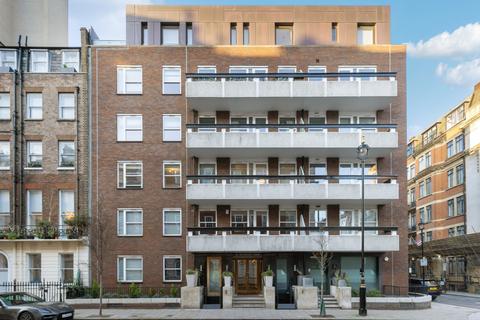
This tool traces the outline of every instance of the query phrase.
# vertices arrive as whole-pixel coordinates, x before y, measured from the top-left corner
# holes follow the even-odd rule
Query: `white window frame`
[[[352,73],[352,74],[360,72],[365,72],[361,70],[363,69],[373,69],[373,71],[367,71],[370,72],[377,72],[378,69],[376,65],[342,65],[338,67],[338,73]],[[366,78],[358,77],[354,77],[353,75],[349,77],[344,77],[338,78],[338,81],[376,81],[378,77],[370,77]]]
[[[181,255],[164,255],[163,258],[163,282],[173,282],[171,283],[178,282],[182,282],[183,274],[183,260]],[[166,265],[165,262],[166,259],[180,259],[180,279],[178,280],[167,280],[166,278],[166,274],[167,268],[164,266]],[[169,268],[168,270],[172,269],[173,270],[178,270],[175,268],[176,269]]]
[[[180,45],[180,26],[178,23],[172,24],[165,23],[167,24],[162,23],[161,28],[161,44],[165,46],[173,46]],[[164,31],[166,31],[167,30],[171,30],[176,31],[176,41],[174,42],[165,42]]]
[[[117,94],[134,95],[141,95],[143,92],[143,69],[141,65],[117,65]],[[140,71],[140,82],[135,81],[127,82],[127,71]],[[140,84],[140,90],[136,91],[137,90],[130,90],[126,88],[129,83],[134,84]]]
[[[182,93],[182,71],[181,66],[163,66],[162,71],[162,94],[165,95],[181,95]],[[169,70],[174,70],[178,71],[178,75],[179,79],[177,83],[177,81],[168,81],[168,83],[165,79],[165,72]],[[167,83],[178,84],[179,88],[178,87],[178,92],[168,93],[166,92],[166,88],[165,84]]]
[[[117,188],[120,189],[142,189],[143,187],[143,161],[138,161],[133,160],[129,161],[117,161]],[[141,181],[140,186],[136,185],[132,186],[131,185],[127,185],[127,175],[126,173],[128,164],[129,165],[140,165],[140,171],[141,169],[140,178]],[[123,177],[122,175],[124,185],[122,186],[121,187],[120,180],[120,168],[122,168],[123,172]],[[134,175],[132,176],[136,176],[138,175]]]
[[[198,210],[198,226],[201,228],[205,228],[207,227],[206,224],[214,224],[214,227],[217,227],[217,210],[216,208],[214,209],[203,208]],[[214,221],[207,221],[201,220],[201,213],[204,212],[213,212],[214,214]]]
[[[27,106],[26,111],[26,119],[29,120],[42,120],[43,118],[43,94],[40,92],[29,92],[31,93],[26,93]],[[32,104],[31,98],[32,100],[34,96],[40,96],[41,105],[32,105],[31,102]],[[40,117],[33,117],[32,114],[32,109],[40,109]]]
[[[277,67],[277,73],[296,73],[297,71],[297,67],[293,65],[282,65]],[[276,80],[285,80],[292,81],[295,79],[291,77],[287,77],[289,78],[279,78]],[[281,71],[281,69],[293,69],[293,71]]]
[[[5,197],[5,203],[1,206],[4,207],[9,211],[0,211],[0,218],[2,219],[2,223],[4,220],[8,220],[8,223],[2,224],[0,222],[0,228],[6,227],[10,224],[11,216],[11,211],[10,194],[10,190],[6,189],[1,189],[0,192],[0,201],[4,200],[3,198]]]
[[[117,114],[117,142],[143,142],[143,115],[141,114]],[[127,128],[127,122],[128,118],[132,118],[134,117],[139,117],[141,121],[141,128]],[[140,135],[141,135],[139,139],[134,139],[130,138],[129,140],[127,133],[130,131],[140,131]],[[120,132],[120,121],[123,121],[123,125],[125,129],[123,132]]]
[[[313,66],[308,66],[307,72],[310,73],[319,73],[319,74],[323,73],[327,73],[327,67],[325,66],[315,66],[311,65]],[[326,77],[320,78],[308,77],[308,81],[327,81],[327,79]]]
[[[63,189],[58,191],[59,209],[59,226],[60,228],[64,228],[65,226],[64,222],[67,215],[66,213],[67,213],[64,209],[65,205],[62,200],[62,194],[65,193],[69,193],[73,194],[73,203],[72,208],[73,206],[73,211],[72,213],[74,217],[75,215],[75,191],[73,190],[69,190]]]
[[[1,109],[0,116],[0,120],[10,120],[11,118],[11,99],[10,92],[0,92],[0,111]],[[5,113],[8,113],[8,115],[4,117],[1,117],[1,116],[4,112],[5,110]]]
[[[63,141],[58,141],[58,168],[64,170],[74,170],[76,167],[76,146],[75,141],[71,140],[61,140]],[[73,166],[62,166],[62,157],[63,156],[61,145],[64,144],[68,144],[66,143],[74,145],[73,146],[73,153],[74,151],[73,158],[74,156]],[[70,155],[65,155],[68,156]]]
[[[67,270],[71,270],[73,275],[73,281],[71,282],[75,282],[75,254],[72,252],[60,252],[59,255],[59,278],[61,281],[61,282],[65,283],[64,278],[64,272]],[[63,261],[65,255],[72,255],[72,261],[73,263],[72,268],[66,268],[65,266],[64,259]]]
[[[46,73],[50,72],[50,59],[48,50],[40,50],[36,49],[34,50],[30,50],[30,69],[29,71],[33,73]],[[39,71],[35,71],[34,68],[34,64],[37,63],[46,63],[46,70]],[[34,52],[35,54],[40,53],[44,53],[45,55],[42,60],[40,60],[34,61],[33,56],[34,58]],[[46,57],[46,62],[45,60]]]
[[[58,108],[59,106],[58,113],[58,119],[61,120],[75,120],[76,118],[76,94],[72,92],[72,93],[67,92],[63,92],[58,94]],[[73,96],[73,105],[66,105],[64,99],[61,98],[68,96]],[[62,114],[64,114],[64,109],[73,109],[73,116],[71,117],[66,117]]]
[[[27,272],[27,276],[28,282],[33,283],[38,283],[33,281],[32,282],[31,271],[34,270],[40,270],[40,283],[42,280],[42,255],[40,252],[29,252],[27,253],[26,254],[26,258],[27,264],[26,262]],[[39,268],[35,268],[32,266],[32,262],[31,258],[35,255],[40,256],[40,266]]]
[[[32,170],[41,170],[43,167],[43,143],[42,141],[34,140],[30,140],[32,141],[27,141],[26,146],[27,151],[26,168]],[[38,143],[40,144],[42,149],[42,153],[40,154],[32,154],[30,149],[33,143]],[[29,165],[31,164],[30,157],[37,157],[40,156],[41,158],[41,166],[39,167],[35,167]]]
[[[0,167],[0,170],[10,170],[11,162],[11,150],[10,141],[0,141],[0,150],[4,149],[4,147],[6,152],[7,152],[4,156],[2,153],[2,157],[7,157],[8,155],[8,166],[2,167]]]
[[[181,142],[182,140],[182,115],[180,114],[163,114],[162,118],[163,126],[163,134],[162,132],[164,142],[168,141],[169,142]],[[177,127],[172,126],[167,127],[165,119],[170,117],[171,118],[179,118],[179,126]],[[179,138],[177,139],[167,139],[165,133],[169,131],[172,132],[178,132],[179,134]]]
[[[163,225],[162,223],[163,236],[168,237],[182,236],[182,209],[180,208],[164,208],[162,211],[162,219]],[[179,222],[177,223],[170,222],[166,223],[165,216],[167,211],[173,212],[177,212],[179,214],[180,218]],[[167,224],[174,225],[179,225],[179,230],[180,230],[178,234],[172,234],[166,233],[166,228],[165,228]]]
[[[17,68],[17,51],[12,49],[8,49],[6,50],[2,49],[1,51],[0,49],[0,67],[10,67],[11,69],[16,70]],[[6,52],[14,52],[14,60],[7,60],[6,57],[7,56]]]
[[[143,267],[143,256],[127,255],[120,255],[118,256],[117,257],[117,264],[116,268],[117,272],[117,282],[122,283],[142,283],[143,281],[144,272]],[[131,269],[127,269],[127,260],[133,260],[133,259],[142,261],[141,262],[141,269],[132,269],[132,271],[138,271],[140,270],[142,274],[142,279],[138,280],[128,280],[127,277],[127,272]],[[120,279],[119,268],[119,264],[121,259],[123,259],[123,268],[122,273],[123,279]]]
[[[163,181],[163,188],[166,189],[178,189],[182,188],[182,162],[179,160],[165,160],[162,165]],[[166,175],[165,172],[165,166],[169,164],[178,164],[180,168],[180,172],[179,175],[180,179],[180,183],[179,186],[173,187],[166,187],[166,176],[178,176],[176,175]]]
[[[143,209],[141,208],[118,208],[117,211],[117,236],[122,237],[139,237],[143,236]],[[128,222],[127,219],[127,212],[135,212],[140,213],[140,222]],[[133,234],[127,233],[127,225],[140,225],[141,229],[140,227],[141,232],[137,234]],[[123,217],[123,226],[122,224],[123,233],[120,232],[120,215],[124,216]]]
[[[27,190],[27,225],[30,226],[34,226],[32,223],[32,217],[35,216],[39,217],[38,216],[42,217],[43,213],[43,194],[42,190],[34,189],[29,189],[31,190]],[[40,205],[42,209],[42,211],[40,212],[32,212],[31,209],[31,199],[32,195],[30,194],[33,192],[40,192],[41,203]]]
[[[365,45],[375,45],[376,43],[376,25],[374,24],[361,24],[361,23],[357,25],[357,33],[356,44],[360,46]],[[369,43],[360,42],[360,35],[359,33],[363,30],[367,30],[372,32],[371,38],[372,37],[371,41],[373,42]]]
[[[64,68],[66,64],[67,65],[66,68],[74,68],[76,72],[79,72],[80,70],[80,54],[79,50],[62,50],[62,65]],[[66,57],[66,53],[76,53],[76,60],[74,61],[69,61]]]

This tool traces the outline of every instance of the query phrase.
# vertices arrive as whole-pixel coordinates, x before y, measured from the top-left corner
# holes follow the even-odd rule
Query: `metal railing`
[[[339,129],[353,129],[368,130],[374,132],[373,130],[380,129],[387,129],[390,131],[395,131],[398,126],[397,124],[199,124],[191,123],[186,125],[186,129],[333,129],[331,128]]]
[[[352,73],[332,72],[320,73],[298,72],[293,73],[187,73],[185,74],[187,81],[239,81],[243,80],[278,81],[285,81],[312,80],[335,79],[341,81],[366,79],[364,81],[372,80],[376,81],[378,77],[390,80],[395,80],[397,76],[397,72],[362,72]]]
[[[103,288],[103,298],[176,298],[180,297],[180,286],[174,285],[162,287],[154,287],[139,285],[134,286],[126,284],[124,286],[108,287]],[[94,299],[99,298],[99,287],[69,286],[67,289],[67,299],[90,298]]]
[[[311,183],[315,184],[328,183],[334,181],[342,183],[342,180],[349,182],[352,180],[360,182],[362,175],[186,175],[189,184],[214,184],[219,183],[223,184],[228,183],[257,183],[261,184],[274,183],[283,183],[279,181],[289,180],[290,183],[301,184]],[[364,178],[372,183],[377,183],[396,184],[397,175],[365,175]]]
[[[81,227],[71,226],[56,226],[52,225],[48,226],[41,226],[29,225],[27,226],[10,226],[0,229],[0,240],[12,240],[35,239],[59,239],[63,240],[68,239],[81,239],[82,237],[87,235],[87,229]]]
[[[305,235],[324,233],[331,232],[352,232],[361,231],[361,226],[340,226],[300,227],[283,227],[277,226],[279,227],[188,227],[187,231],[189,235],[200,234],[245,234],[249,233],[255,235],[277,233],[290,234],[305,233]],[[370,232],[381,232],[387,235],[396,234],[398,231],[398,227],[394,226],[365,226],[365,231]]]
[[[46,301],[65,301],[66,297],[67,289],[71,284],[67,284],[62,282],[52,282],[43,280],[38,282],[20,282],[15,280],[13,281],[0,283],[0,292],[23,292],[34,295],[41,298]]]

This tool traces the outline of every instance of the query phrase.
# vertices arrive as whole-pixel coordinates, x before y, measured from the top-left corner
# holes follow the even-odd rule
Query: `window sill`
[[[39,171],[43,170],[43,167],[38,168],[36,167],[24,167],[24,170],[33,171]]]
[[[37,119],[29,119],[25,118],[24,121],[32,122],[35,121],[43,121],[44,119],[43,118]]]
[[[77,120],[75,119],[64,119],[58,118],[57,121],[60,122],[74,122]]]
[[[143,280],[129,280],[131,281],[127,280],[117,280],[118,283],[143,283]]]
[[[167,234],[163,234],[164,237],[182,237],[182,234],[177,234],[173,235]]]
[[[2,167],[4,168],[0,168],[0,171],[10,171],[10,167]]]
[[[117,190],[143,190],[143,187],[127,187],[123,188],[117,187]]]
[[[135,237],[143,237],[143,234],[135,235],[125,235],[117,234],[118,237],[128,237],[126,238]]]
[[[8,120],[8,122],[12,120],[11,118],[0,118],[0,122],[7,122]]]
[[[126,93],[121,93],[117,92],[116,94],[122,96],[132,96],[143,95],[143,92]]]
[[[57,170],[60,171],[73,171],[77,168],[73,167],[57,167]]]
[[[163,280],[164,283],[180,283],[183,281],[181,280]]]
[[[144,140],[132,141],[120,141],[118,140],[115,142],[120,143],[142,143],[143,141]]]
[[[180,187],[163,187],[163,189],[168,190],[178,190],[182,189],[181,185]]]

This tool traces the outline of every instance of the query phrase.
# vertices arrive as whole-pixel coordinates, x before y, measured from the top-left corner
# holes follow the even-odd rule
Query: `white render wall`
[[[28,265],[27,254],[32,253],[41,253],[42,277],[45,281],[60,281],[60,253],[72,253],[74,256],[74,276],[76,276],[79,269],[81,278],[84,285],[89,285],[89,246],[82,240],[0,240],[0,252],[6,255],[8,260],[9,274],[8,281],[28,281]]]

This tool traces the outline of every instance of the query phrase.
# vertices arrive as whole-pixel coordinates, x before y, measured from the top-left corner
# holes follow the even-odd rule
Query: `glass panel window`
[[[66,120],[74,120],[75,118],[75,94],[73,93],[60,93],[59,96],[59,119]]]
[[[455,235],[455,228],[451,227],[453,228],[448,228],[448,237],[454,237]]]
[[[117,115],[117,141],[122,141],[139,142],[143,140],[143,119],[142,115]]]
[[[163,279],[164,282],[181,282],[182,280],[182,260],[181,256],[164,256],[163,261],[164,270]]]
[[[426,223],[425,210],[425,208],[421,208],[419,209],[420,219],[421,223]]]
[[[327,72],[327,68],[324,66],[309,66],[308,69],[308,73],[315,73],[322,74]],[[311,81],[327,81],[327,78],[325,77],[309,77],[308,80]]]
[[[371,45],[375,43],[375,26],[373,25],[365,25],[359,24],[357,28],[357,44],[360,45]]]
[[[447,157],[450,157],[454,155],[455,153],[454,147],[454,143],[453,140],[447,143]]]
[[[10,194],[9,190],[0,190],[0,228],[4,228],[8,226],[10,223],[10,214],[11,210],[10,205]]]
[[[360,209],[340,209],[340,226],[353,227],[357,227],[361,226],[362,213]],[[365,214],[365,227],[374,227],[378,225],[377,210],[375,209],[366,209]],[[342,230],[340,234],[360,234],[360,231]],[[378,231],[366,231],[365,234],[376,234]]]
[[[214,163],[200,163],[198,168],[199,172],[199,175],[215,175],[216,173],[216,164]],[[215,179],[199,179],[199,182],[202,183],[215,183]]]
[[[310,163],[309,167],[309,175],[313,175],[320,176],[327,175],[326,163]],[[325,179],[313,179],[309,182],[312,183],[326,183],[329,182]]]
[[[117,280],[120,282],[143,282],[143,257],[127,256],[120,256],[117,260]]]
[[[438,127],[434,126],[422,134],[422,141],[423,145],[426,145],[435,139],[437,135],[437,128]]]
[[[163,212],[163,235],[166,236],[181,236],[182,232],[181,227],[181,209],[164,209]]]
[[[179,67],[163,67],[163,94],[181,94],[181,68]]]
[[[216,227],[216,212],[212,210],[213,211],[206,210],[204,210],[199,212],[199,227],[206,228]]]
[[[174,115],[164,114],[163,117],[163,141],[170,141],[175,142],[180,141],[182,140],[181,133],[182,135],[181,128],[181,115]]]
[[[297,214],[296,210],[282,210],[280,211],[279,220],[279,226],[282,227],[296,227],[297,225]],[[291,232],[287,231],[283,231],[280,233],[284,234],[288,234]]]
[[[454,186],[454,171],[455,170],[451,169],[449,171],[448,169],[447,176],[447,184],[448,188],[450,188]]]
[[[425,238],[425,242],[428,242],[433,240],[433,236],[432,231],[428,231],[427,233],[426,231]]]
[[[463,184],[464,182],[465,177],[464,176],[464,168],[463,164],[456,166],[456,181],[457,185]]]
[[[463,215],[465,212],[465,198],[463,195],[456,198],[457,206],[457,215]]]
[[[326,124],[326,120],[325,117],[316,116],[314,117],[310,117],[309,120],[309,124],[318,125],[322,125]],[[326,130],[323,128],[309,128],[308,131],[313,132],[323,132]]]
[[[40,141],[27,141],[27,167],[30,168],[42,168],[43,158],[43,153],[42,142]]]
[[[297,172],[296,163],[280,163],[279,166],[279,175],[284,176],[292,176],[297,174]],[[279,183],[290,183],[291,180],[287,179],[281,179],[280,178]]]
[[[230,45],[237,45],[237,24],[235,23],[231,23],[230,28]]]
[[[456,229],[457,235],[458,236],[465,235],[465,226],[463,225],[459,226],[458,225]]]
[[[74,255],[71,253],[62,253],[64,254],[60,254],[60,280],[64,283],[73,283],[74,281]]]
[[[27,222],[29,226],[36,226],[38,222],[42,219],[42,191],[40,190],[27,190]]]
[[[0,141],[0,170],[8,170],[10,167],[10,142],[8,141]]]
[[[9,67],[14,70],[16,70],[17,66],[17,54],[16,50],[0,50],[0,67]]]
[[[309,226],[312,227],[322,227],[327,226],[327,212],[325,209],[321,209],[315,208],[314,210],[310,210],[309,217]]]
[[[248,45],[249,43],[249,34],[250,36],[249,29],[249,23],[245,23],[244,21],[243,26],[243,45]]]
[[[193,45],[193,28],[192,23],[187,23],[186,26],[186,43],[188,46]]]
[[[427,168],[431,166],[431,152],[429,152],[425,154],[425,167]]]
[[[167,25],[162,23],[162,44],[165,45],[178,45],[179,43],[179,28],[178,24],[174,25]]]
[[[179,161],[164,161],[163,166],[163,187],[166,188],[181,188],[181,162]]]
[[[48,51],[44,50],[31,50],[30,53],[30,71],[33,72],[49,72],[49,55]]]
[[[79,51],[73,51],[69,50],[71,51],[63,51],[62,54],[62,64],[64,68],[73,68],[76,72],[80,71],[80,66]]]
[[[421,198],[425,196],[426,196],[425,183],[423,180],[421,183],[420,181],[419,188],[419,197]]]
[[[117,187],[121,189],[130,188],[143,188],[143,163],[140,161],[119,161],[117,164],[118,173],[117,180]]]
[[[412,155],[414,152],[414,143],[412,142],[408,144],[407,147],[407,157]]]
[[[28,268],[28,272],[29,282],[33,282],[38,283],[42,281],[42,271],[41,254],[36,253],[34,254],[27,254]]]
[[[64,168],[74,168],[75,166],[75,142],[73,141],[59,141],[59,167]]]
[[[0,93],[0,120],[9,120],[10,118],[10,93]]]
[[[420,156],[418,161],[419,165],[419,171],[421,171],[425,169],[425,158],[426,157],[422,156],[421,157]]]
[[[289,24],[276,24],[275,27],[275,44],[278,45],[292,45],[293,43],[293,25]]]
[[[117,236],[143,236],[143,213],[142,209],[117,209]]]
[[[142,94],[142,66],[117,66],[117,94]]]
[[[465,116],[464,111],[464,105],[461,105],[461,106],[453,111],[449,114],[447,115],[446,120],[446,128],[447,130],[451,128],[461,121],[464,120]]]
[[[43,116],[43,104],[42,93],[27,93],[27,103],[26,118],[30,120],[41,120]]]
[[[68,190],[59,190],[59,207],[60,215],[59,224],[60,228],[64,228],[69,220],[73,219],[75,215],[75,195],[74,191]],[[63,230],[62,231],[63,234]]]
[[[427,195],[433,194],[432,193],[431,182],[431,178],[427,178],[425,181],[426,196]]]
[[[331,41],[333,42],[337,42],[337,37],[338,39],[337,33],[338,25],[335,21],[333,24],[332,22],[331,29]]]
[[[449,199],[447,202],[448,212],[448,216],[451,217],[455,216],[454,199]]]
[[[280,117],[279,120],[279,124],[282,125],[292,125],[296,124],[296,118],[294,117]],[[278,128],[278,131],[281,132],[294,132],[295,130],[295,128],[291,128],[285,127],[287,128]]]
[[[232,210],[231,215],[231,226],[235,228],[243,228],[247,227],[248,223],[248,212],[245,210],[239,211],[241,210]]]
[[[215,73],[216,73],[216,66],[199,66],[197,69],[197,73],[201,74]],[[201,78],[198,80],[210,81],[214,81],[217,79],[214,77],[204,77],[206,78]]]
[[[205,125],[215,124],[216,122],[216,118],[213,116],[200,116],[197,123]],[[208,127],[206,128],[200,128],[199,127],[198,132],[216,132],[216,129],[212,127],[213,128],[208,128]]]
[[[432,207],[433,206],[430,205],[426,206],[426,221],[424,222],[428,223],[432,221]]]
[[[463,152],[464,150],[464,136],[463,134],[458,136],[455,139],[455,145],[456,153]]]

